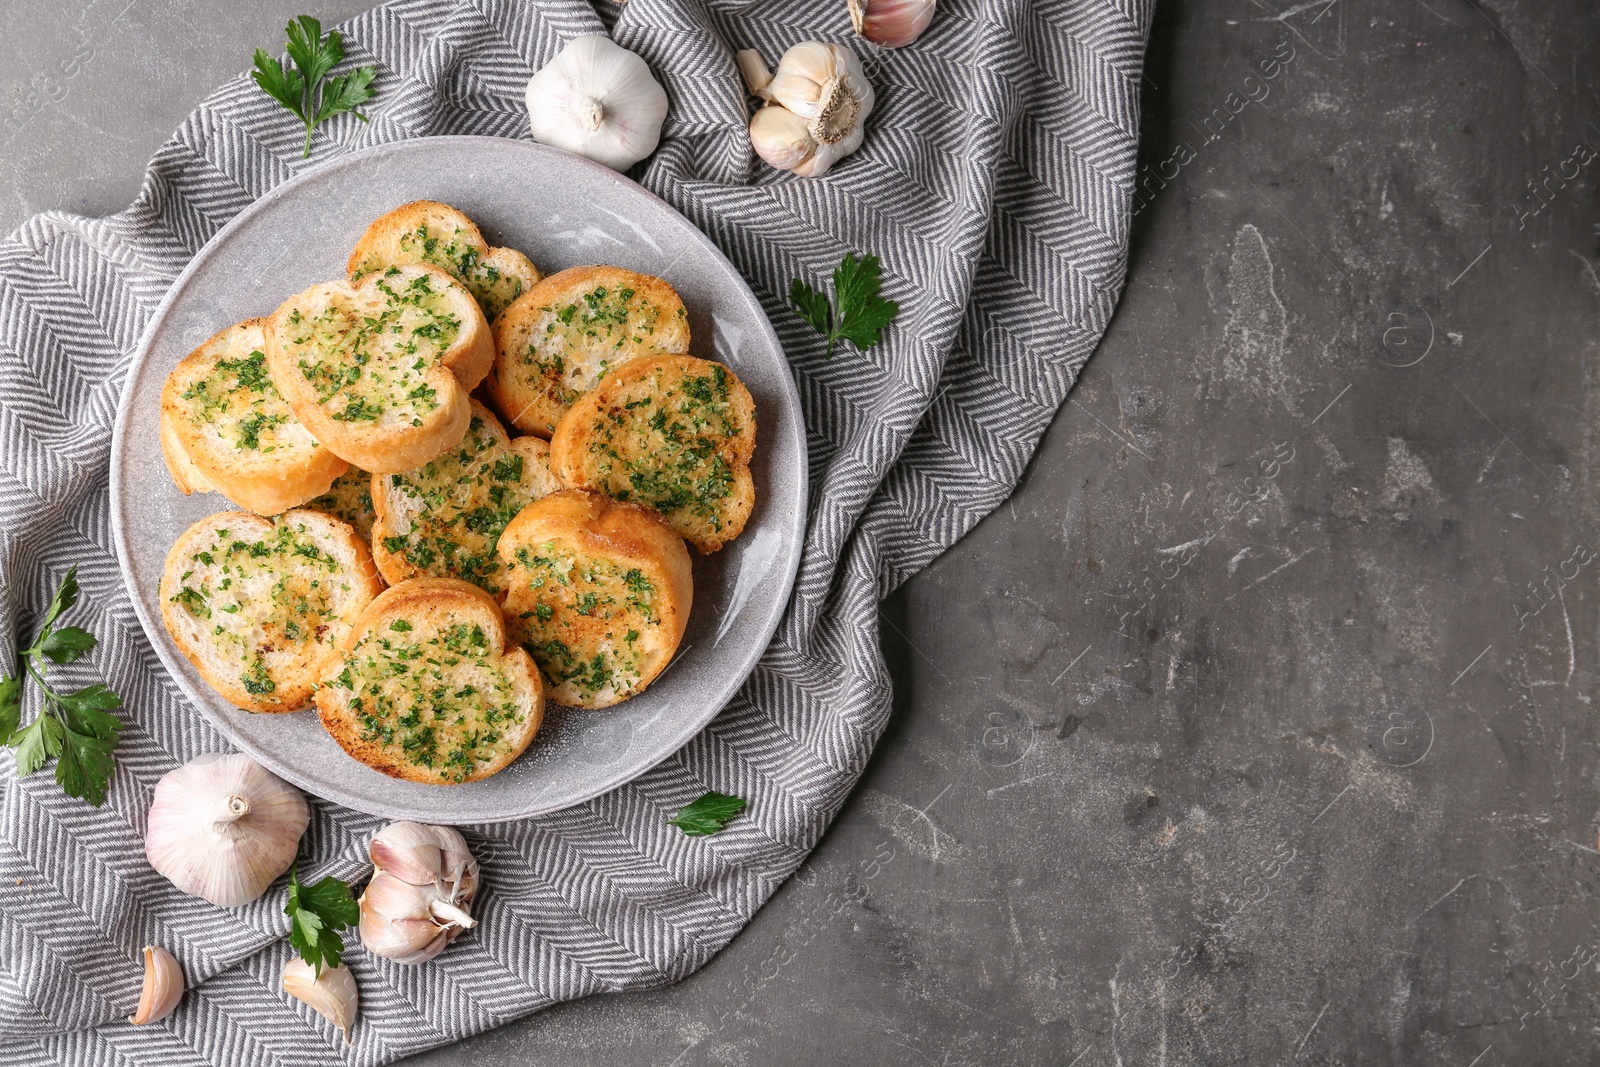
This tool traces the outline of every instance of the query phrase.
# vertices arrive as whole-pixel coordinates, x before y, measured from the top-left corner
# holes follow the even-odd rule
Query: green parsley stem
[[[56,695],[47,684],[43,675],[39,670],[31,651],[24,653],[24,661],[28,670],[40,687],[45,697],[45,706],[46,710],[50,703],[57,699]]]

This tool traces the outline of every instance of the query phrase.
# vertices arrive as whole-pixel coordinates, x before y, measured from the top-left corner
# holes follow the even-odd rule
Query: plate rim
[[[760,663],[789,608],[802,559],[809,514],[810,482],[805,460],[809,452],[799,388],[770,317],[743,274],[699,226],[671,204],[629,177],[584,157],[529,140],[485,135],[441,135],[407,138],[364,148],[309,166],[252,201],[220,227],[180,270],[150,315],[124,371],[110,443],[108,496],[114,550],[124,587],[147,640],[171,682],[191,706],[229,744],[303,790],[323,800],[380,818],[412,819],[448,825],[488,825],[532,818],[584,804],[643,776],[694,742],[734,698]],[[125,519],[126,498],[122,470],[138,372],[150,358],[152,338],[183,294],[190,278],[208,261],[223,238],[315,178],[374,158],[458,142],[547,156],[643,195],[683,221],[694,239],[737,279],[736,294],[753,312],[772,351],[777,353],[788,373],[780,374],[782,401],[793,413],[790,442],[802,464],[796,479],[795,510],[783,531],[788,554],[782,574],[783,594],[760,626],[761,643],[720,700],[705,701],[706,709],[681,745],[640,765],[598,779],[581,796],[552,803],[532,804],[519,811],[459,819],[437,808],[425,816],[405,808],[378,810],[327,793],[327,785],[240,735],[207,707],[208,695],[195,690],[170,656],[181,653],[164,645],[162,625],[148,614],[134,570]],[[236,507],[218,493],[224,508]],[[292,714],[315,713],[311,707]]]

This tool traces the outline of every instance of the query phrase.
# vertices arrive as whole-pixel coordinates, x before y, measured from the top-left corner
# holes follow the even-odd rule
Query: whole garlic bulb
[[[373,954],[407,964],[421,963],[434,958],[459,932],[477,925],[467,909],[478,887],[479,868],[460,833],[451,828],[397,821],[378,833],[369,845],[369,855],[376,869],[359,902],[361,913],[359,928],[364,946]]]
[[[858,149],[864,136],[864,122],[874,106],[875,94],[856,55],[842,45],[807,41],[791,47],[780,60],[775,74],[769,72],[760,54],[752,49],[739,52],[736,59],[751,92],[768,103],[756,113],[750,124],[750,137],[755,151],[772,166],[804,176],[817,177],[826,173],[834,163]]]
[[[357,1018],[359,994],[353,973],[342,963],[336,967],[323,966],[319,975],[316,969],[296,955],[286,963],[281,974],[281,985],[284,993],[303,1002],[342,1030],[346,1045],[350,1044],[350,1030]]]
[[[220,906],[233,907],[253,901],[294,862],[300,839],[309,822],[309,808],[301,792],[242,754],[203,754],[164,776],[156,787],[145,838],[146,855],[153,868],[181,890]]]
[[[668,108],[667,94],[640,57],[602,36],[586,36],[573,39],[556,58],[532,76],[525,91],[534,140],[585,156],[622,172],[655,150]]]
[[[885,47],[900,47],[914,42],[926,29],[931,22],[935,12],[935,0],[847,0],[855,32]]]

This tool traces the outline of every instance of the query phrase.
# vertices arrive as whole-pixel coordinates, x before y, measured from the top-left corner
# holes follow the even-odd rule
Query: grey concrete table
[[[1597,11],[1583,0],[1224,0],[1162,6],[1145,81],[1147,126],[1128,286],[1114,326],[1013,499],[883,608],[898,697],[895,719],[856,795],[809,863],[715,962],[677,988],[568,1005],[413,1062],[425,1066],[523,1064],[1423,1064],[1444,1067],[1593,1062],[1600,980],[1596,635],[1600,281],[1596,273]],[[132,198],[145,160],[198,99],[279,35],[301,0],[227,4],[202,0],[7,0],[0,12],[3,226],[49,206],[105,214]],[[28,102],[37,77],[85,50],[71,77]],[[363,0],[334,0],[316,12],[329,22],[360,10]]]

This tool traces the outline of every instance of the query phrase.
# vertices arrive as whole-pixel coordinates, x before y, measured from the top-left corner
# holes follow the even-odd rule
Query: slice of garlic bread
[[[524,649],[507,645],[505,623],[494,599],[474,586],[455,579],[419,578],[394,586],[371,602],[343,643],[343,659],[328,672],[315,698],[322,724],[350,756],[391,777],[433,784],[455,784],[485,778],[503,769],[526,749],[542,721],[545,695],[537,669]]]
[[[657,352],[687,352],[690,338],[686,309],[674,288],[659,278],[611,266],[574,267],[545,278],[506,310],[495,323],[496,358],[488,386],[495,405],[512,425],[547,438],[568,407],[612,369],[637,356]]]
[[[491,323],[508,305],[538,282],[542,276],[529,259],[519,251],[505,247],[490,247],[473,221],[454,207],[436,201],[420,200],[400,206],[372,222],[355,245],[346,268],[353,283],[368,274],[397,265],[429,265],[443,270],[469,288]]]
[[[328,667],[339,659],[338,643],[347,636],[360,613],[383,588],[364,542],[346,524],[320,512],[293,509],[273,519],[234,510],[200,520],[183,533],[169,551],[159,589],[164,624],[177,646],[219,694],[241,709],[262,712],[295,711],[305,706]]]
[[[186,496],[199,492],[215,492],[215,488],[207,477],[193,462],[177,433],[177,422],[163,417],[160,424],[159,439],[164,460],[176,488]]]
[[[474,400],[468,432],[454,449],[410,472],[377,476],[372,485],[376,519],[372,541],[375,562],[386,581],[392,584],[426,575],[464,579],[495,595],[503,595],[504,573],[495,547],[506,524],[531,502],[560,488],[549,469],[549,443],[531,436],[512,440],[488,408]]]
[[[587,708],[610,707],[643,691],[670,664],[686,629],[693,598],[691,563],[684,543],[655,511],[632,504],[622,504],[586,490],[563,490],[531,504],[512,521],[499,541],[499,553],[510,569],[504,611],[513,637],[531,653],[544,677],[550,698],[564,705]]]
[[[160,436],[163,453],[176,486],[187,495],[197,491],[217,491],[238,506],[265,516],[277,514],[322,494],[349,465],[318,442],[294,414],[273,383],[266,366],[264,320],[253,319],[222,330],[178,363],[162,387]]]
[[[433,267],[398,266],[367,274],[356,285],[342,281],[319,284],[284,302],[267,322],[266,356],[272,379],[296,415],[325,447],[350,463],[375,473],[401,472],[420,466],[458,444],[471,417],[467,394],[486,376],[494,357],[491,336],[479,305],[461,284]]]
[[[551,468],[564,485],[596,489],[618,500],[644,504],[659,510],[678,533],[704,553],[714,552],[743,531],[756,499],[749,465],[755,448],[756,416],[752,396],[732,371],[717,363],[682,355],[643,357],[616,369],[592,391],[579,399],[562,419],[552,440]]]
[[[306,509],[323,512],[349,524],[363,541],[370,544],[375,517],[373,494],[373,475],[358,467],[351,467],[333,483],[327,492],[305,504]]]

